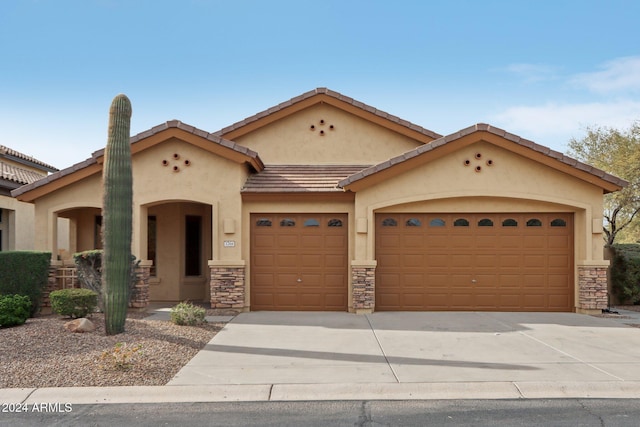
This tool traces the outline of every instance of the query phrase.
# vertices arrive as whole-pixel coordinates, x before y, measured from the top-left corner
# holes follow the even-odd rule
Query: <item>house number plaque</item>
[[[235,247],[235,241],[233,240],[226,240],[223,242],[223,246],[226,247]]]

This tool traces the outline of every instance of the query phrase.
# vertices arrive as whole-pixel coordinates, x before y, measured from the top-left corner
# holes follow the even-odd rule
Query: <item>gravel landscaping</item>
[[[21,326],[0,329],[0,388],[76,387],[81,386],[134,386],[165,385],[224,325],[217,323],[209,323],[199,326],[178,326],[168,321],[144,320],[147,314],[133,312],[128,314],[124,333],[113,336],[105,336],[104,315],[96,313],[90,316],[90,320],[96,325],[96,331],[88,333],[73,333],[66,330],[63,325],[71,320],[54,314],[29,319]],[[123,353],[131,354],[131,360],[122,360]],[[117,343],[127,344],[118,349]],[[139,346],[139,351],[131,350]],[[107,357],[102,356],[107,351]]]

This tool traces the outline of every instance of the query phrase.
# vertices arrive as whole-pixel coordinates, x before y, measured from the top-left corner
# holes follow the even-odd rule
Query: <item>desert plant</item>
[[[98,295],[98,310],[104,312],[104,303],[102,287],[102,262],[103,250],[89,250],[73,254],[73,258],[77,269],[77,277],[80,284],[83,288],[89,289],[95,291]],[[129,284],[128,303],[131,299],[134,287],[138,280],[138,275],[136,270],[140,263],[140,260],[136,260],[135,256],[131,255],[131,279]]]
[[[189,302],[182,302],[171,308],[170,317],[172,322],[178,325],[187,325],[191,326],[206,323],[205,316],[206,312],[204,308],[196,306]]]
[[[103,244],[102,275],[104,299],[105,327],[107,335],[114,335],[124,332],[129,296],[129,287],[131,270],[132,207],[133,209],[131,156],[130,141],[130,122],[132,111],[131,104],[128,98],[122,94],[115,97],[111,105],[108,134],[103,171],[104,196],[102,213],[103,219]]]
[[[619,301],[623,303],[627,303],[636,304],[640,303],[640,244],[616,244],[612,246],[613,252],[613,257],[611,267],[611,277],[612,289]]]
[[[65,289],[54,291],[50,293],[50,300],[53,311],[57,314],[74,318],[84,317],[90,313],[95,311],[97,304],[97,293],[88,289],[82,289],[74,288],[72,289]]]
[[[105,365],[101,365],[101,369],[123,370],[127,370],[132,367],[137,356],[141,354],[142,345],[128,345],[127,343],[117,342],[111,350],[104,350],[100,358]]]
[[[0,295],[0,327],[6,327],[24,324],[29,316],[31,307],[31,301],[29,297],[15,294],[17,295]]]
[[[48,279],[48,273],[51,257],[51,252],[19,251],[0,251],[0,294],[7,295],[11,295],[15,294],[28,296],[30,300],[30,316],[33,316],[39,310],[44,289]]]

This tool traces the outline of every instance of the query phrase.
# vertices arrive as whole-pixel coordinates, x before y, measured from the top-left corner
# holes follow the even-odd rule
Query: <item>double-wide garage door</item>
[[[346,311],[348,300],[348,247],[347,214],[251,214],[251,284],[251,310],[311,310]]]
[[[522,311],[573,311],[573,215],[567,213],[533,214],[376,214],[376,310],[487,310]]]

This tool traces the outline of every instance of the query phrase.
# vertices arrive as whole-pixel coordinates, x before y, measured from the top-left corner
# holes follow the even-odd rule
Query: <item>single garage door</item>
[[[376,214],[376,310],[473,310],[496,311],[573,311],[573,213],[492,214],[384,214]]]
[[[346,214],[251,214],[251,239],[250,284],[251,310],[307,310],[346,311],[348,290],[348,238]]]

